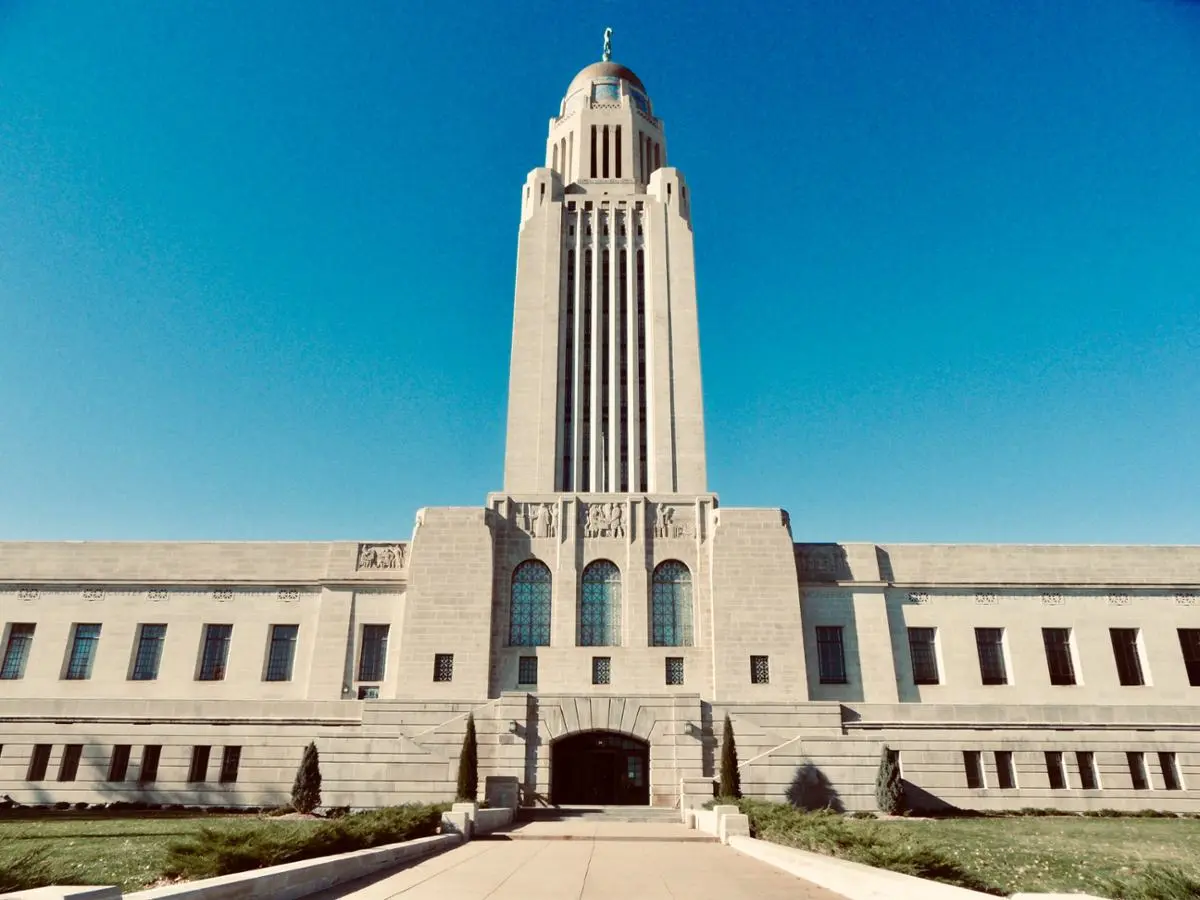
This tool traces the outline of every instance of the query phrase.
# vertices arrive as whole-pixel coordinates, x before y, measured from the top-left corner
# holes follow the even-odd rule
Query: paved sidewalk
[[[314,895],[310,900],[393,900],[612,900],[844,900],[840,896],[741,855],[720,844],[690,842],[579,838],[568,840],[549,839],[485,840],[475,841],[392,874],[347,885]]]
[[[586,820],[536,820],[518,823],[510,828],[490,835],[490,839],[535,840],[651,841],[696,842],[705,843],[718,842],[716,837],[688,828],[681,824],[659,823],[609,822]]]

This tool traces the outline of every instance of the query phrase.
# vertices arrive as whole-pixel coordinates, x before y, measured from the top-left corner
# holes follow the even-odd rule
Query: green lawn
[[[36,847],[48,845],[51,849],[50,861],[58,883],[93,884],[118,884],[126,891],[142,889],[158,880],[166,860],[168,844],[177,839],[194,834],[204,825],[224,829],[261,821],[257,816],[166,816],[159,814],[142,814],[128,817],[80,818],[45,817],[40,819],[0,820],[0,872],[23,854]],[[306,831],[319,823],[307,820],[271,820],[272,828]]]
[[[1093,892],[1103,897],[1108,880],[1141,872],[1148,863],[1170,863],[1200,874],[1200,820],[1185,819],[1049,817],[1024,817],[1016,818],[947,819],[920,821],[884,821],[879,827],[891,833],[932,846],[966,870],[1006,892],[1029,891]]]

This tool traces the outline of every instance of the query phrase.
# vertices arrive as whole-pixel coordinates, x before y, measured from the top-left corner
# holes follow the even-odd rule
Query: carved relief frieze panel
[[[801,580],[816,582],[826,582],[850,580],[851,575],[844,547],[835,543],[827,544],[796,544],[795,549],[797,567]]]
[[[592,503],[579,502],[580,513],[579,520],[585,538],[626,538],[628,534],[627,503],[612,501]]]
[[[407,546],[403,544],[385,544],[363,543],[359,545],[356,566],[356,570],[395,570],[403,568],[407,561]]]
[[[656,538],[677,538],[692,539],[696,538],[695,509],[693,505],[655,503],[650,505],[650,534]]]
[[[534,538],[554,538],[559,536],[560,522],[560,504],[556,502],[513,502],[511,506],[511,521],[516,528]]]

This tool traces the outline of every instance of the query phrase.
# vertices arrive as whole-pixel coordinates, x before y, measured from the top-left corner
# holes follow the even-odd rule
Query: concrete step
[[[674,808],[639,806],[553,806],[551,807],[522,807],[517,814],[517,820],[526,822],[549,821],[591,823],[626,823],[677,824],[681,822],[681,812]]]

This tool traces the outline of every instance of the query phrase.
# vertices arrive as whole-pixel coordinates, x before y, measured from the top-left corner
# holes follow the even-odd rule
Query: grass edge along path
[[[284,820],[252,816],[179,818],[133,817],[57,820],[0,821],[0,893],[66,883],[118,884],[124,892],[140,890],[167,880],[178,881],[207,878],[409,840],[437,833],[445,805],[412,804],[357,813],[334,819]]]
[[[1019,891],[1088,891],[1117,900],[1195,900],[1200,897],[1200,823],[1193,820],[1143,819],[1099,819],[1069,816],[1049,818],[991,818],[873,821],[850,818],[831,811],[806,812],[786,804],[745,799],[736,801],[750,821],[752,836],[778,844],[828,855],[999,896]],[[1087,829],[1111,828],[1118,821],[1136,829],[1138,823],[1154,822],[1159,830],[1174,825],[1182,829],[1181,846],[1187,846],[1193,835],[1196,843],[1188,864],[1189,853],[1142,854],[1136,842],[1124,837],[1124,855],[1114,860],[1111,845],[1097,851],[1105,855],[1080,863],[1078,857],[1062,860],[1063,866],[1008,866],[1015,860],[1004,858],[1004,848],[1024,830]],[[969,823],[977,830],[976,841],[968,841],[957,827]]]

